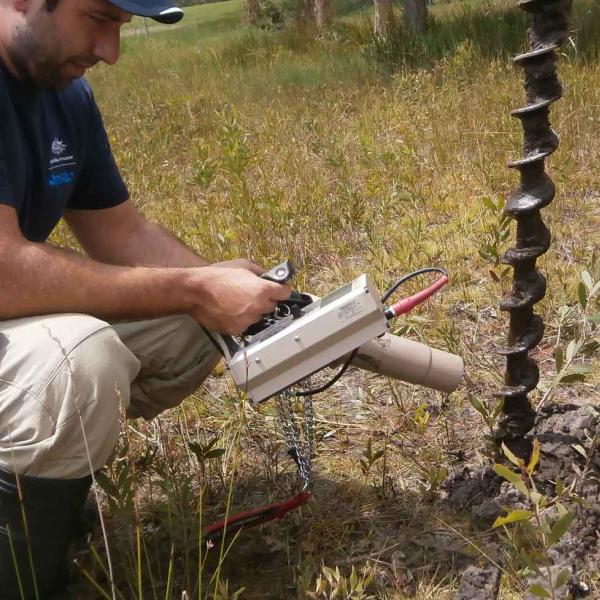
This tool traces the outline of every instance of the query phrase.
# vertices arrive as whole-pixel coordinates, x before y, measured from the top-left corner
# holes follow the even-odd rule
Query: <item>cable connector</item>
[[[411,296],[400,301],[385,309],[384,313],[386,318],[390,320],[403,314],[410,312],[413,308],[422,303],[448,283],[449,279],[448,275],[444,275],[433,284],[427,288]]]

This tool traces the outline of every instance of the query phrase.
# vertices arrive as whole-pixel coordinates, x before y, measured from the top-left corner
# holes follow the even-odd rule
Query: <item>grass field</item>
[[[451,286],[397,326],[402,334],[463,355],[470,381],[449,398],[353,370],[318,400],[315,499],[300,512],[270,526],[242,534],[232,545],[208,549],[198,542],[198,529],[223,515],[228,506],[237,511],[290,497],[295,481],[294,465],[287,457],[269,402],[254,411],[242,400],[225,374],[217,374],[184,406],[149,423],[135,422],[125,428],[105,505],[111,561],[120,598],[436,598],[452,598],[457,586],[457,557],[474,553],[483,561],[488,533],[474,531],[465,515],[451,513],[440,500],[443,481],[461,456],[483,461],[489,458],[488,429],[468,398],[493,406],[492,394],[502,381],[503,361],[494,351],[505,335],[507,321],[498,308],[500,297],[510,289],[511,275],[496,259],[512,238],[501,218],[502,201],[518,182],[505,163],[520,153],[521,129],[508,112],[522,103],[521,73],[513,69],[509,56],[523,46],[525,21],[509,2],[436,3],[430,32],[412,41],[401,36],[385,45],[372,41],[368,7],[343,5],[344,14],[322,38],[290,24],[279,30],[253,30],[243,25],[241,0],[189,8],[185,27],[138,35],[139,21],[131,25],[118,66],[96,69],[91,78],[117,157],[134,199],[150,219],[159,221],[211,260],[247,256],[269,266],[288,256],[298,265],[297,289],[322,294],[366,271],[383,291],[398,275],[426,265],[444,265],[451,273]],[[563,140],[549,167],[560,193],[544,214],[555,239],[550,253],[539,262],[549,278],[548,297],[538,306],[547,323],[546,336],[536,353],[544,381],[532,399],[537,402],[555,375],[554,351],[576,337],[583,310],[577,302],[581,271],[593,267],[600,222],[600,142],[600,67],[595,37],[600,21],[597,3],[581,1],[576,8],[574,45],[564,48],[559,69],[568,93],[553,109],[553,123]],[[81,559],[99,597],[113,597],[105,573],[109,561],[101,538],[94,553]],[[592,352],[585,360],[595,367],[585,381],[568,386],[568,394],[598,402],[598,356]],[[508,560],[501,598],[521,598],[519,566]],[[588,574],[587,583],[600,595],[598,574]]]

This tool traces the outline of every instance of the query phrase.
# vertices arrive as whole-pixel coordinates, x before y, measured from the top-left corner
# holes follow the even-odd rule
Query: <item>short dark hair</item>
[[[46,0],[46,8],[48,12],[52,12],[56,7],[58,3],[61,0]]]

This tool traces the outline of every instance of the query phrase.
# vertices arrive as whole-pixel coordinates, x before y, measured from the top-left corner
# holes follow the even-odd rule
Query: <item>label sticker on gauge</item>
[[[351,318],[357,314],[364,311],[365,309],[363,305],[360,301],[360,299],[356,298],[339,308],[337,312],[337,316],[338,320],[343,321],[347,320]]]

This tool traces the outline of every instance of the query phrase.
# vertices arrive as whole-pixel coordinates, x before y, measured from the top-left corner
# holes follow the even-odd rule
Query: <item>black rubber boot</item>
[[[70,542],[82,534],[81,519],[84,505],[91,483],[91,477],[71,480],[55,480],[20,476],[18,484],[15,475],[0,471],[0,595],[3,600],[46,600],[59,592],[68,584],[67,552]]]

